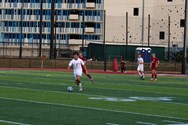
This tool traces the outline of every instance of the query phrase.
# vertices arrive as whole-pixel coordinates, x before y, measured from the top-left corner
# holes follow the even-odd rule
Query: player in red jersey
[[[150,67],[152,70],[152,76],[151,80],[153,81],[157,81],[157,74],[156,70],[158,66],[160,63],[159,59],[157,58],[155,54],[152,54],[151,62],[150,63]]]
[[[87,69],[88,68],[84,68],[83,66],[83,73],[90,79],[93,84],[94,80],[89,73]],[[82,52],[79,53],[79,58],[84,61],[85,65],[86,63],[86,59],[84,57]]]

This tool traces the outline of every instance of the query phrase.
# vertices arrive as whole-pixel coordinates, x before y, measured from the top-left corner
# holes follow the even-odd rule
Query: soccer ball
[[[67,91],[70,92],[74,91],[73,90],[73,87],[69,86],[68,88],[67,86]]]

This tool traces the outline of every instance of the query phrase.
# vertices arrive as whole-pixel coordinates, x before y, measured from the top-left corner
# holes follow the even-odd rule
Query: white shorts
[[[82,76],[82,71],[78,71],[73,73],[74,77],[75,81],[76,80],[78,76]]]
[[[142,66],[138,66],[137,71],[139,71],[143,72],[144,71],[144,67]]]

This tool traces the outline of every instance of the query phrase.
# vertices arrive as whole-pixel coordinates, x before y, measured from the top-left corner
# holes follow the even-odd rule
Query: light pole
[[[42,22],[43,18],[42,20],[43,16],[42,12],[43,10],[43,0],[40,0],[40,30],[39,28],[40,32],[40,36],[39,47],[39,55],[37,56],[41,57],[42,41]]]
[[[54,52],[54,42],[53,44],[54,40],[54,19],[55,7],[54,6],[55,2],[54,4],[55,0],[52,0],[51,3],[51,31],[50,35],[51,33],[50,46],[50,59],[53,59],[54,57],[53,58],[54,54],[53,55]]]
[[[128,59],[128,12],[126,12],[126,62]]]
[[[54,45],[55,43],[54,48],[54,59],[56,59],[57,53],[56,49],[57,45],[57,28],[58,24],[57,19],[57,14],[56,12],[55,22],[54,20],[55,33],[55,41]]]
[[[144,41],[144,23],[145,19],[144,21],[145,11],[145,0],[143,0],[142,5],[142,26],[141,37],[141,41],[142,47],[143,49]]]
[[[169,15],[168,18],[168,61],[171,61],[170,53],[171,49],[170,50],[171,46],[171,42],[170,44],[171,40],[171,38],[170,40],[171,32],[170,34],[171,30],[171,19]]]
[[[82,19],[82,50],[81,48],[82,52],[84,52],[84,47],[85,33],[85,5],[83,1],[83,6]]]
[[[105,36],[106,32],[106,10],[103,10],[103,28],[104,26],[103,31],[103,47],[104,51],[103,49],[104,53],[104,70],[106,73],[107,67],[106,54],[106,44],[105,46],[106,42],[106,38],[105,40],[106,34]]]
[[[150,47],[150,36],[151,38],[150,33],[151,25],[150,22],[151,24],[150,18],[151,20],[150,15],[149,13],[148,18],[148,47]]]
[[[22,0],[21,13],[20,18],[21,16],[20,26],[21,30],[20,28],[20,44],[19,55],[19,59],[23,58],[22,57],[22,49],[23,37],[22,39],[23,35],[22,29],[23,27],[23,2]]]
[[[182,66],[182,74],[186,74],[186,70],[187,58],[187,48],[188,34],[188,28],[187,30],[188,26],[188,1],[186,0],[185,1],[185,21],[184,32],[184,36],[183,51]]]

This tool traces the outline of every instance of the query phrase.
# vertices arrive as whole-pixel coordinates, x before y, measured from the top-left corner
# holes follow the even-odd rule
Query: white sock
[[[144,75],[146,74],[142,73],[143,78],[146,76]]]
[[[79,83],[79,87],[82,88],[82,83]]]

